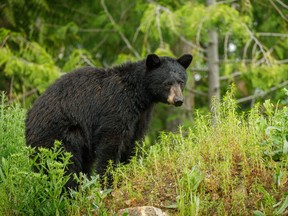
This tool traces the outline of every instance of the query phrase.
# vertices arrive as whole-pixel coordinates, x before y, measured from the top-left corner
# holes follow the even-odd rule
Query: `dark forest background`
[[[185,94],[185,103],[181,110],[161,105],[156,108],[151,131],[170,130],[176,130],[179,124],[190,125],[193,119],[193,112],[196,108],[201,112],[207,112],[213,98],[220,99],[226,92],[233,82],[236,87],[235,97],[237,101],[239,110],[248,110],[257,102],[269,99],[280,106],[287,105],[288,101],[283,88],[288,85],[288,6],[285,1],[277,0],[240,0],[236,1],[192,0],[166,0],[156,1],[142,0],[132,1],[126,0],[66,1],[44,0],[2,0],[0,4],[0,90],[6,92],[9,102],[20,101],[25,108],[29,108],[31,104],[56,78],[81,66],[90,65],[98,67],[108,67],[128,61],[135,61],[143,58],[150,53],[177,57],[185,53],[191,53],[194,57],[193,63],[188,70],[189,79]],[[154,137],[158,134],[150,134]]]

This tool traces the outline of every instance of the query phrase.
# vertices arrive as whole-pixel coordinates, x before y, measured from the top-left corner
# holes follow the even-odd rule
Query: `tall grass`
[[[34,173],[31,167],[36,163],[28,157],[33,150],[25,146],[23,121],[26,112],[18,106],[11,106],[5,105],[3,95],[0,110],[0,215],[116,215],[119,209],[127,207],[149,205],[159,207],[173,215],[275,215],[288,214],[288,158],[287,154],[288,150],[288,108],[279,109],[268,101],[264,104],[255,106],[249,113],[239,113],[231,92],[220,103],[214,106],[215,116],[195,113],[195,119],[189,127],[179,128],[179,133],[161,133],[158,143],[148,147],[145,143],[139,145],[137,154],[128,165],[120,165],[112,171],[114,182],[111,190],[102,190],[97,175],[89,180],[84,176],[77,178],[81,185],[78,191],[62,191],[68,177],[64,175],[70,156],[57,147],[50,150],[42,150],[39,156],[42,158],[43,172]],[[63,157],[61,164],[52,158]]]
[[[9,106],[5,104],[5,97],[1,94],[0,115],[0,215],[86,215],[107,215],[103,200],[107,196],[107,191],[101,191],[99,182],[97,176],[89,180],[84,176],[81,176],[77,179],[81,184],[78,191],[66,190],[64,187],[70,177],[64,174],[69,162],[70,154],[63,152],[59,142],[55,144],[55,147],[51,149],[40,149],[40,153],[35,153],[35,151],[25,145],[24,132],[24,125],[25,111],[18,106]],[[36,158],[32,160],[29,156],[37,154]],[[36,166],[39,172],[34,172],[32,168]],[[37,163],[35,162],[37,157]]]
[[[176,215],[243,215],[262,214],[271,215],[280,210],[282,214],[288,213],[285,198],[288,192],[287,161],[288,113],[286,108],[279,110],[268,101],[262,106],[258,105],[248,113],[237,113],[237,105],[229,92],[221,104],[214,104],[215,116],[196,114],[194,123],[188,129],[180,128],[179,134],[162,134],[158,143],[140,153],[129,165],[120,167],[114,172],[115,186],[109,205],[116,209],[143,204],[148,204],[168,209],[172,213]]]

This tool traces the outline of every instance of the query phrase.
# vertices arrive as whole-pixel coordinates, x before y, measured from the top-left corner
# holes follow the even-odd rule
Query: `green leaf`
[[[288,153],[288,142],[284,136],[283,150],[283,154],[284,154]]]
[[[258,210],[257,210],[253,212],[253,215],[256,216],[264,216],[266,215],[262,212]]]
[[[287,195],[283,203],[279,209],[275,212],[276,215],[283,214],[288,206],[288,197]]]
[[[165,208],[170,209],[177,209],[178,208],[178,204],[176,202],[175,204],[167,205],[169,206],[164,206]]]

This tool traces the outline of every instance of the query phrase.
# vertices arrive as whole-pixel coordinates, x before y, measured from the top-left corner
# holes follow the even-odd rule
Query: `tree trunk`
[[[213,97],[217,101],[221,100],[220,99],[220,87],[219,70],[219,66],[218,45],[218,35],[216,30],[214,29],[210,29],[209,32],[209,43],[207,51],[208,53],[208,68],[209,72],[208,72],[209,92],[209,100],[210,108],[211,108]],[[216,4],[216,0],[207,0],[207,5],[210,6]]]

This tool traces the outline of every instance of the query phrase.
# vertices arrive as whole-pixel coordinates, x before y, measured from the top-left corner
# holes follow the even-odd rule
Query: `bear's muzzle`
[[[168,104],[176,106],[181,106],[183,103],[184,99],[181,88],[179,84],[173,84],[170,89],[169,94],[167,100]]]

